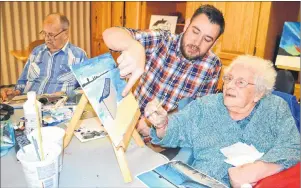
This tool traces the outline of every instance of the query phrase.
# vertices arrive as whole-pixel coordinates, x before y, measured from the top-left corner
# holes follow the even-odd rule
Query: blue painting
[[[219,188],[226,188],[227,186],[216,180],[196,170],[190,166],[180,161],[171,161],[167,163],[159,166],[154,169],[141,174],[136,177],[148,187],[153,188],[163,187],[176,188],[180,187],[187,188],[185,187],[202,188],[206,188],[210,187]]]
[[[278,55],[296,56],[300,56],[300,22],[285,22],[284,25],[280,43]]]
[[[281,37],[278,53],[276,59],[276,63],[275,61],[276,66],[283,66],[290,70],[299,70],[300,68],[300,22],[285,22],[284,25]]]
[[[89,59],[79,64],[72,65],[71,69],[82,88],[88,99],[90,103],[100,119],[102,123],[106,126],[106,122],[110,122],[116,118],[116,116],[118,105],[123,98],[121,94],[126,84],[125,80],[120,78],[120,74],[116,64],[113,58],[110,53],[107,53],[102,55]]]

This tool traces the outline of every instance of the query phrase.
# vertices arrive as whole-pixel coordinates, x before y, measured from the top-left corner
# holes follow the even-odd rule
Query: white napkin
[[[264,154],[265,153],[261,153],[252,145],[250,146],[244,143],[238,142],[230,146],[220,149],[220,150],[227,159],[224,160],[225,162],[230,164],[236,167],[236,166],[240,166],[247,163],[252,163],[263,156]]]

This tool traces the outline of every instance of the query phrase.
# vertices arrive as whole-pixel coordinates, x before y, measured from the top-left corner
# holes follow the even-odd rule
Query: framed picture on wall
[[[157,15],[151,15],[150,26],[149,24],[149,29],[154,30],[168,30],[172,33],[175,33],[176,29],[177,20],[178,18],[177,16],[173,16]]]
[[[300,22],[285,22],[284,25],[281,37],[279,48],[276,59],[275,65],[279,68],[285,67],[291,70],[299,70],[300,68]]]

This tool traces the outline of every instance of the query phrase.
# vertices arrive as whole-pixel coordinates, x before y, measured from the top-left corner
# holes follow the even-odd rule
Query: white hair
[[[249,69],[255,74],[254,77],[254,81],[257,94],[262,93],[266,95],[270,94],[273,91],[275,83],[277,73],[273,66],[272,62],[271,61],[262,59],[263,58],[247,55],[241,55],[234,59],[230,65],[230,66],[225,69],[225,74],[227,74],[234,66],[238,65],[242,65],[244,68]]]

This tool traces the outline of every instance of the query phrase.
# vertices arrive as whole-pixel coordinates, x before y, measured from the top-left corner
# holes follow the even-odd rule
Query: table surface
[[[166,158],[160,154],[155,152],[146,146],[141,148],[139,147],[132,141],[129,146],[126,153],[126,157],[128,161],[128,165],[131,172],[133,181],[129,183],[124,183],[112,145],[108,138],[104,138],[82,143],[74,136],[73,137],[69,145],[64,149],[63,164],[63,169],[60,174],[59,186],[62,187],[145,187],[145,185],[138,179],[135,176],[154,167],[167,162]],[[26,183],[21,164],[17,161],[14,147],[5,156],[1,157],[1,187],[25,187]],[[14,121],[20,112],[17,112],[13,117]]]

